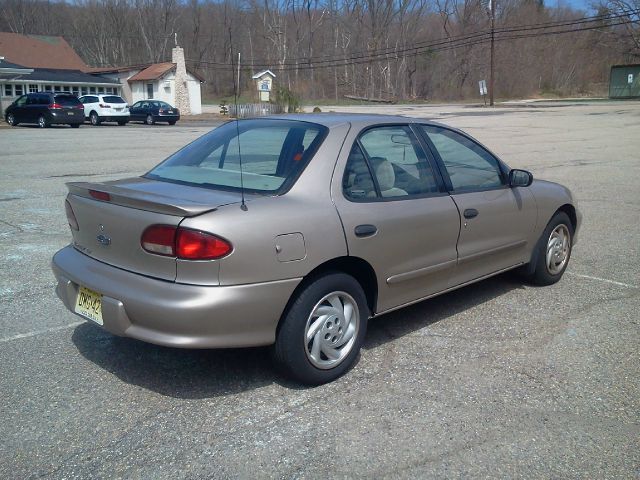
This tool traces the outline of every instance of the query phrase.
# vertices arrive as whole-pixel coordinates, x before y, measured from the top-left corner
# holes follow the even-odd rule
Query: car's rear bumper
[[[130,119],[130,112],[124,113],[113,113],[103,114],[99,113],[98,115],[101,122],[128,122]]]
[[[161,114],[159,115],[155,115],[153,119],[157,122],[176,122],[180,119],[180,115],[165,115]]]
[[[70,114],[66,112],[58,112],[50,111],[50,124],[80,124],[84,122],[83,110],[76,110]]]
[[[123,270],[100,262],[81,253],[71,246],[67,246],[55,254],[52,261],[52,268],[58,282],[56,292],[67,308],[74,311],[79,284],[102,294],[102,313],[105,329],[116,335],[129,337],[161,345],[186,348],[204,348],[239,347],[267,345],[274,343],[277,324],[291,295],[301,279],[293,279],[263,283],[231,286],[204,286],[180,284],[151,278]]]

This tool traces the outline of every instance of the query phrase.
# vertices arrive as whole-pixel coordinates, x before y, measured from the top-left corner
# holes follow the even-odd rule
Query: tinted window
[[[134,108],[139,108],[141,106],[141,102],[137,102],[131,107]]]
[[[439,191],[433,172],[421,147],[409,127],[405,126],[373,127],[365,132],[359,138],[361,150],[351,152],[355,163],[359,162],[358,155],[363,154],[367,160],[369,169],[373,173],[379,190],[378,194],[384,197],[397,197],[428,194]],[[352,179],[357,182],[357,176]],[[368,192],[366,196],[373,196]],[[357,189],[361,186],[356,184]]]
[[[498,161],[488,152],[477,144],[466,137],[453,131],[439,127],[431,126],[422,126],[435,146],[445,166],[454,190],[457,191],[490,189],[500,187],[504,184]]]
[[[173,108],[172,106],[165,102],[154,102],[156,103],[162,108],[167,108],[169,109]]]
[[[79,104],[80,104],[78,98],[72,95],[56,95],[55,98],[55,103],[57,103],[63,106],[75,106]]]
[[[48,105],[51,103],[53,103],[50,95],[44,94],[40,94],[38,100],[39,104],[44,105]]]
[[[376,197],[377,195],[373,179],[364,155],[357,142],[351,150],[343,178],[343,190],[347,198],[354,200],[371,197]]]
[[[117,96],[104,96],[103,98],[105,102],[111,103],[115,103],[120,104],[127,103],[121,97]]]
[[[15,101],[15,104],[18,106],[23,106],[27,104],[27,97],[26,95],[19,98]]]
[[[315,124],[304,122],[261,119],[227,123],[198,139],[169,158],[149,173],[146,177],[211,188],[224,188],[238,190],[241,184],[240,169],[240,158],[242,161],[243,182],[246,190],[252,191],[279,194],[289,188],[315,152],[326,134],[326,128]],[[303,141],[308,132],[313,132],[314,139],[306,150]],[[240,145],[238,145],[238,128],[240,132]]]

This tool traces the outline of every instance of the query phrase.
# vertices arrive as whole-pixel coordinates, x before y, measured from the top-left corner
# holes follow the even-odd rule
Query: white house
[[[201,84],[205,80],[196,73],[186,69],[184,62],[184,55],[180,47],[175,47],[173,51],[173,58],[174,62],[158,63],[115,68],[107,68],[93,69],[92,73],[116,80],[122,85],[122,96],[131,104],[140,100],[155,99],[164,101],[178,108],[184,114],[198,114],[202,113],[201,98]]]

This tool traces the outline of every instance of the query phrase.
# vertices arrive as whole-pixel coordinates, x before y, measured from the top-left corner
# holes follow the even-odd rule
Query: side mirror
[[[512,187],[527,187],[531,185],[533,181],[533,176],[531,172],[525,170],[519,169],[512,169],[509,173],[509,185]]]

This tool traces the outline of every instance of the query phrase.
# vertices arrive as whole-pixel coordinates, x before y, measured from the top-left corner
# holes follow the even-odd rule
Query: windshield
[[[259,193],[280,194],[289,189],[315,152],[326,135],[327,128],[316,124],[298,121],[267,119],[255,119],[229,122],[201,137],[174,154],[147,174],[147,178],[210,188],[239,190],[242,181],[246,190]],[[240,174],[240,159],[242,163],[242,180]],[[238,130],[240,134],[238,143]]]
[[[125,100],[118,96],[104,96],[103,99],[105,102],[112,103],[126,103]]]

